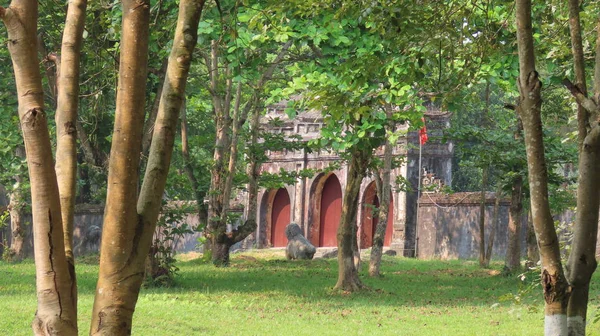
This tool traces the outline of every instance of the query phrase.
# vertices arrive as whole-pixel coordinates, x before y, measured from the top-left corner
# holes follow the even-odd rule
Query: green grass
[[[523,305],[499,300],[502,295],[517,292],[519,284],[518,278],[499,275],[502,263],[493,263],[492,269],[481,270],[474,261],[423,261],[385,256],[382,264],[383,278],[373,279],[367,277],[363,267],[362,279],[371,290],[353,294],[337,293],[331,290],[337,278],[337,263],[335,259],[292,262],[285,261],[282,252],[261,251],[233,255],[231,268],[218,269],[197,259],[182,261],[178,264],[181,269],[175,287],[142,289],[134,317],[133,335],[140,335],[353,335],[539,335],[543,333],[543,315],[539,289],[523,299]],[[34,266],[30,260],[17,264],[0,263],[0,335],[31,335],[30,324],[35,311]],[[79,323],[82,336],[88,332],[98,266],[80,262],[77,266],[79,285]],[[591,306],[599,305],[600,290],[596,276],[592,287]],[[589,335],[600,335],[600,323],[588,326]]]

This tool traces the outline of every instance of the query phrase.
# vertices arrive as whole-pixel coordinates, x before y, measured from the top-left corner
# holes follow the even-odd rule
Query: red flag
[[[422,120],[424,125],[419,131],[420,144],[423,145],[428,141],[428,137],[426,128],[425,124],[425,120],[423,117]]]

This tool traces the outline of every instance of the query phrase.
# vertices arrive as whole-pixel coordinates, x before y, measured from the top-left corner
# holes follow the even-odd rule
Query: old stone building
[[[260,247],[282,247],[286,245],[285,226],[291,222],[299,223],[306,236],[316,247],[337,247],[336,236],[343,200],[343,193],[346,183],[347,167],[335,153],[326,151],[308,153],[304,150],[296,151],[285,151],[279,152],[271,152],[267,153],[270,160],[262,165],[262,171],[276,173],[283,169],[290,171],[298,171],[304,169],[315,169],[321,172],[310,178],[299,178],[295,184],[276,190],[260,190],[258,195],[259,207],[257,222],[256,245]],[[398,177],[405,178],[412,190],[406,191],[393,186],[386,235],[384,245],[406,256],[414,256],[419,155],[419,138],[417,132],[409,132],[406,136],[399,139],[393,150],[394,155],[406,157],[403,165],[392,171],[391,180],[395,182]],[[427,172],[436,174],[437,178],[447,185],[451,183],[451,173],[452,143],[442,143],[441,131],[449,126],[449,114],[429,106],[425,116],[430,140],[422,147],[422,165]],[[284,112],[285,104],[272,105],[263,119],[265,126],[269,118],[280,118],[283,122],[276,127],[271,127],[269,131],[282,133],[287,135],[298,134],[306,141],[319,138],[322,125],[322,118],[320,112],[303,112],[293,119],[289,119]],[[374,179],[368,176],[361,184],[359,211],[357,217],[359,232],[359,247],[362,249],[371,247],[375,224],[378,220],[373,214],[373,206],[379,206]],[[338,163],[339,167],[332,170],[326,170],[333,163]],[[408,130],[408,125],[399,125],[401,129]]]

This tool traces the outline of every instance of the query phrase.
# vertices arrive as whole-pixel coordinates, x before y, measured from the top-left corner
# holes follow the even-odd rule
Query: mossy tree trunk
[[[337,234],[338,254],[338,279],[334,289],[352,292],[357,291],[364,287],[358,275],[358,271],[355,266],[354,257],[355,247],[357,244],[357,221],[358,202],[360,191],[360,186],[366,174],[368,164],[372,155],[372,150],[361,148],[353,148],[351,154],[348,166],[347,180],[344,192],[344,199],[340,221],[340,223]]]
[[[520,269],[520,243],[521,221],[523,204],[522,197],[523,180],[521,176],[518,176],[513,179],[511,189],[511,200],[509,212],[508,235],[508,245],[505,260],[505,264],[504,268],[508,273],[512,273]]]
[[[31,186],[32,208],[36,270],[37,310],[33,323],[33,330],[35,335],[77,335],[76,303],[72,293],[74,278],[70,270],[65,253],[59,194],[44,103],[42,83],[37,54],[37,34],[38,2],[34,0],[13,0],[8,8],[0,8],[0,16],[8,31],[8,46],[14,69],[17,90],[19,115],[25,147]]]
[[[369,276],[376,277],[380,276],[380,267],[386,231],[388,223],[389,207],[390,203],[391,189],[392,151],[395,144],[391,143],[387,136],[384,145],[383,165],[381,175],[381,179],[378,171],[376,174],[377,190],[380,206],[378,210],[378,217],[371,252],[369,266]],[[390,106],[386,106],[386,113],[388,120],[392,121],[393,110]],[[391,122],[388,132],[393,133],[395,130],[395,123]]]

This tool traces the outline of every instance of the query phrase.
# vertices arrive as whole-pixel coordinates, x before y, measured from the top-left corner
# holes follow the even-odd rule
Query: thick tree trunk
[[[569,286],[564,275],[560,255],[558,241],[548,201],[548,179],[544,151],[541,118],[541,84],[535,66],[534,48],[531,18],[531,0],[516,0],[517,41],[518,45],[520,71],[518,81],[518,86],[520,94],[519,104],[517,108],[523,123],[527,156],[531,206],[533,219],[533,223],[540,248],[540,254],[542,262],[542,287],[544,291],[545,305],[545,335],[567,335],[567,320],[566,311],[569,293]]]
[[[136,210],[141,145],[147,73],[149,12],[150,4],[148,0],[123,0],[122,38],[121,42],[120,65],[114,128],[109,164],[108,186],[103,228],[99,275],[94,303],[90,335],[131,335],[132,318],[140,287],[144,274],[144,263],[147,251],[139,255],[140,247],[140,234],[144,229]]]
[[[211,237],[212,259],[213,264],[218,267],[224,267],[229,266],[230,258],[230,247],[241,241],[256,230],[257,225],[255,218],[248,218],[245,223],[229,232],[226,231],[226,227],[224,226],[219,227],[217,231],[212,231],[214,232]]]
[[[185,98],[185,90],[193,52],[197,39],[197,29],[204,1],[182,0],[179,6],[179,15],[172,49],[169,58],[156,119],[154,125],[147,166],[137,205],[138,216],[140,231],[136,232],[139,237],[138,255],[144,255],[149,251],[161,207],[162,196],[166,185],[167,175],[169,170],[180,111],[183,109]],[[151,266],[155,269],[149,273],[154,278],[165,272],[156,266],[156,251],[150,251]]]
[[[338,279],[334,289],[353,292],[359,290],[364,287],[358,276],[358,272],[355,266],[354,259],[354,248],[357,238],[357,230],[356,217],[358,209],[358,201],[360,190],[360,186],[366,173],[367,161],[372,153],[367,150],[358,150],[354,149],[348,167],[347,180],[345,190],[340,223],[337,234],[338,256]]]
[[[587,135],[583,143],[579,159],[579,173],[577,199],[577,211],[575,229],[571,251],[567,264],[567,271],[569,283],[573,287],[569,300],[567,313],[569,334],[574,336],[585,335],[590,280],[597,266],[596,255],[596,242],[598,230],[598,217],[600,197],[598,189],[600,185],[600,127],[596,121],[593,129]]]
[[[69,269],[65,254],[59,196],[49,134],[44,106],[43,91],[37,55],[37,33],[38,2],[34,0],[14,0],[7,9],[0,7],[0,16],[8,31],[8,46],[15,73],[21,128],[23,134],[30,178],[31,187],[36,271],[36,286],[38,301],[37,312],[32,326],[35,335],[77,335],[77,320],[75,304],[71,291],[74,278]]]
[[[600,198],[599,190],[600,186],[600,125],[597,118],[590,121],[589,116],[598,116],[599,111],[597,98],[600,97],[600,36],[600,30],[597,30],[595,76],[594,88],[596,101],[587,98],[584,57],[579,14],[579,0],[569,0],[569,18],[576,85],[568,83],[567,87],[578,100],[578,123],[580,151],[579,160],[579,171],[577,201],[577,211],[572,248],[567,264],[567,274],[572,290],[567,309],[568,331],[570,336],[576,336],[585,335],[589,294],[589,286],[591,278],[597,267],[596,252]],[[600,20],[596,28],[600,29]]]
[[[517,176],[513,181],[511,189],[511,199],[509,219],[508,230],[508,245],[506,255],[504,268],[508,273],[512,273],[520,269],[520,238],[522,209],[522,194],[523,180],[521,176]]]
[[[480,240],[479,245],[479,265],[482,267],[487,267],[485,261],[486,257],[485,252],[485,217],[486,195],[486,191],[488,176],[489,167],[484,167],[482,170],[482,183],[480,195],[480,200],[479,223],[479,236]]]

